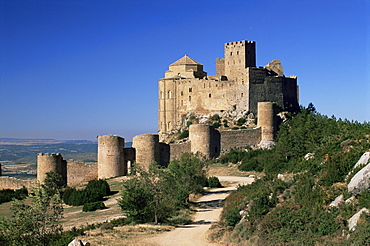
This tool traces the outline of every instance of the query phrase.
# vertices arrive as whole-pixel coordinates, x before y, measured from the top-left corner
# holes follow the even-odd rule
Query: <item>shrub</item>
[[[79,190],[74,189],[76,188],[67,188],[64,193],[62,198],[65,203],[69,205],[76,206],[84,205],[85,204],[103,200],[103,197],[111,194],[111,191],[109,185],[106,180],[98,179],[100,180],[93,180],[89,181],[85,189]]]
[[[98,202],[93,202],[84,204],[82,211],[85,212],[91,211],[95,211],[99,209],[105,209],[107,208],[103,202],[101,201],[96,201]]]
[[[239,130],[239,127],[233,127],[232,130]]]
[[[184,130],[183,133],[182,131],[178,138],[179,139],[183,139],[189,137],[189,131],[188,130]]]
[[[236,125],[241,126],[246,122],[246,119],[244,118],[239,118],[236,123]]]
[[[212,116],[211,119],[211,120],[215,121],[219,121],[220,120],[220,116],[217,114],[216,114]]]
[[[238,208],[237,207],[233,207],[233,208],[227,211],[223,216],[225,223],[226,226],[230,226],[234,227],[241,219],[241,216]]]
[[[24,187],[17,190],[7,189],[0,190],[0,204],[3,203],[8,202],[13,200],[11,199],[16,199],[21,200],[27,197],[28,193],[27,189]]]
[[[99,195],[103,196],[107,196],[111,194],[111,191],[109,185],[106,180],[100,179],[98,180],[90,180],[87,185],[86,188],[86,190],[96,191]]]
[[[367,208],[370,208],[370,190],[366,190],[362,192],[361,197],[360,195],[358,199],[359,205],[362,209],[363,207]]]
[[[222,125],[218,122],[214,122],[216,123],[213,123],[214,128],[218,128]]]
[[[218,178],[219,177],[209,177],[207,180],[207,186],[211,188],[221,188],[222,186]]]

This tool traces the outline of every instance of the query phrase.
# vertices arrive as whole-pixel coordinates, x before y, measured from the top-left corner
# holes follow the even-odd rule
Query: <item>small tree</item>
[[[131,179],[123,182],[124,188],[120,202],[121,209],[126,212],[128,217],[138,222],[152,222],[156,223],[164,221],[174,211],[178,208],[177,203],[176,196],[174,196],[174,192],[175,188],[173,178],[167,171],[162,169],[155,164],[152,164],[148,171],[139,169],[135,171],[139,174]]]
[[[62,218],[63,209],[59,189],[54,189],[57,185],[54,183],[46,183],[43,185],[37,185],[37,187],[31,190],[33,192],[29,195],[31,202],[29,205],[24,202],[19,200],[15,200],[12,206],[13,214],[10,219],[0,221],[0,233],[8,245],[50,245],[51,238],[62,232],[62,226],[56,223]],[[47,177],[58,177],[49,172]]]
[[[188,203],[189,194],[194,193],[203,193],[203,188],[206,184],[207,180],[205,166],[205,162],[201,159],[199,155],[188,153],[184,153],[180,158],[180,160],[175,160],[170,163],[169,166],[170,171],[174,177],[176,181],[178,189],[178,194],[184,198],[184,204]]]

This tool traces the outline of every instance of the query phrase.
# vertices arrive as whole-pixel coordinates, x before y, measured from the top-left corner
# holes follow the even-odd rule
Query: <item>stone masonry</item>
[[[287,110],[294,110],[298,109],[298,97],[297,76],[284,77],[283,68],[279,60],[275,60],[271,62],[264,67],[256,67],[256,43],[253,41],[239,41],[224,44],[224,58],[220,59],[216,58],[216,76],[209,76],[203,70],[203,65],[197,62],[186,55],[169,66],[169,70],[165,72],[165,77],[158,81],[159,94],[158,103],[158,131],[161,139],[164,139],[163,135],[167,134],[176,129],[181,123],[183,116],[190,112],[194,114],[214,114],[219,113],[225,110],[248,111],[258,116],[257,107],[258,102],[275,102],[280,109]]]

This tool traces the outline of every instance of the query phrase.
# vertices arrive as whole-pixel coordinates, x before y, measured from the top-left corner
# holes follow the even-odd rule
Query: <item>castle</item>
[[[159,79],[158,120],[158,134],[144,134],[133,137],[132,147],[126,149],[124,138],[114,135],[98,136],[98,163],[85,163],[72,160],[64,160],[61,154],[49,154],[39,153],[37,157],[37,180],[43,183],[47,172],[53,171],[61,175],[64,182],[72,186],[93,179],[102,178],[102,179],[126,175],[130,172],[131,164],[136,163],[146,168],[153,162],[166,166],[171,160],[177,159],[184,153],[200,153],[206,158],[214,158],[233,149],[243,149],[247,146],[271,147],[274,143],[276,128],[277,111],[298,109],[298,91],[296,76],[285,77],[280,61],[275,60],[263,67],[256,67],[256,60],[255,41],[239,41],[225,44],[225,57],[221,59],[216,58],[216,76],[208,76],[203,70],[203,65],[195,61],[186,55],[169,66],[169,70],[165,72],[165,78]],[[258,126],[251,128],[234,130],[226,129],[216,129],[212,126],[207,124],[189,124],[189,136],[185,140],[175,143],[166,143],[161,140],[168,134],[177,130],[182,123],[185,114],[215,114],[226,110],[235,111],[247,111],[257,116]],[[0,188],[8,188],[15,189],[23,186],[30,187],[33,182],[10,179],[5,177],[0,177]]]
[[[158,130],[160,135],[165,135],[179,129],[186,114],[190,112],[194,114],[214,114],[226,110],[247,111],[257,115],[257,106],[258,102],[275,102],[281,110],[295,110],[299,108],[298,101],[298,96],[297,77],[293,75],[285,78],[280,61],[275,60],[263,67],[256,67],[256,43],[253,41],[238,41],[224,44],[224,58],[220,59],[216,57],[216,76],[207,76],[207,73],[203,71],[203,65],[197,62],[186,55],[169,66],[169,70],[165,72],[165,78],[159,79],[158,86],[159,90],[158,109]]]

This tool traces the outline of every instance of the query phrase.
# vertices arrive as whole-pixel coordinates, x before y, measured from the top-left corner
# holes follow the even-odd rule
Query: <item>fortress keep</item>
[[[253,41],[238,41],[224,44],[224,58],[220,59],[216,57],[216,76],[207,76],[207,73],[203,71],[203,65],[197,62],[186,55],[169,66],[169,70],[165,72],[165,77],[158,81],[159,94],[158,105],[158,129],[160,136],[170,133],[172,131],[177,131],[182,123],[184,115],[189,113],[198,114],[213,114],[221,112],[225,110],[246,111],[257,114],[257,106],[258,102],[275,102],[280,109],[285,110],[295,110],[299,108],[298,101],[298,96],[297,77],[293,75],[285,77],[283,73],[283,68],[279,60],[275,60],[263,67],[256,67],[256,43]]]

